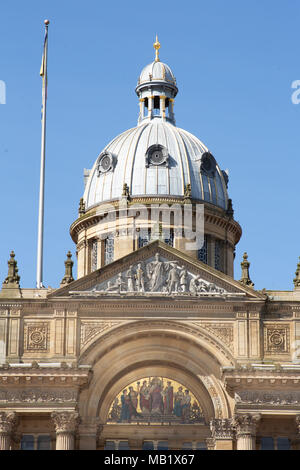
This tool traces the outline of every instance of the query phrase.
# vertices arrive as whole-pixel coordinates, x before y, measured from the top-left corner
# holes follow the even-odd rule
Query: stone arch
[[[232,366],[236,363],[232,352],[229,347],[214,334],[200,325],[164,320],[145,320],[141,321],[133,321],[124,323],[108,322],[109,326],[108,330],[103,327],[100,329],[99,333],[94,335],[91,342],[83,346],[81,352],[79,359],[80,363],[87,363],[92,364],[98,360],[105,351],[108,351],[119,342],[121,344],[132,339],[132,336],[148,336],[154,331],[159,331],[166,335],[173,335],[185,337],[187,341],[192,342],[203,348],[222,365],[228,365]]]
[[[160,321],[140,321],[128,323],[116,328],[98,338],[85,350],[80,359],[81,363],[93,365],[93,376],[88,389],[82,392],[79,405],[81,415],[88,417],[99,417],[101,422],[105,423],[109,409],[113,400],[122,389],[135,380],[146,375],[153,376],[157,375],[167,377],[180,382],[191,390],[201,405],[207,422],[212,418],[226,418],[232,415],[232,407],[221,382],[221,366],[233,364],[228,350],[221,345],[207,333],[187,324],[158,320]],[[219,344],[216,351],[215,343]]]

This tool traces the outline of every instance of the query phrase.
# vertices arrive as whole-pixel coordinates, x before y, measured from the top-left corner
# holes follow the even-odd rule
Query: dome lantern
[[[143,69],[139,77],[137,86],[135,90],[139,98],[140,106],[140,110],[138,122],[140,124],[150,120],[159,118],[165,121],[170,122],[175,125],[174,108],[174,99],[177,94],[178,90],[175,77],[172,71],[168,65],[160,61],[159,54],[160,44],[156,35],[156,41],[153,45],[156,53],[155,60]]]

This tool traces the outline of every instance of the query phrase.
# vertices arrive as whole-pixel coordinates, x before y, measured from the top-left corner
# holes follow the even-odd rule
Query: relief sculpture
[[[154,257],[148,260],[143,263],[139,263],[135,266],[131,265],[125,272],[120,272],[111,279],[101,283],[91,289],[91,292],[110,293],[131,293],[135,292],[142,293],[159,293],[167,295],[174,294],[193,295],[197,296],[204,295],[215,295],[219,296],[227,293],[223,288],[202,279],[198,276],[188,272],[185,266],[180,265],[179,261],[174,260],[170,261],[163,259],[157,252]]]

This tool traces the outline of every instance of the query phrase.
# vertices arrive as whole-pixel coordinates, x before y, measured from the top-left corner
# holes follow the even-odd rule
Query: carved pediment
[[[243,286],[228,276],[166,245],[160,241],[156,241],[78,280],[50,294],[49,297],[54,297],[64,295],[75,297],[143,297],[147,296],[174,297],[220,298],[224,299],[229,298],[260,297],[254,290]]]

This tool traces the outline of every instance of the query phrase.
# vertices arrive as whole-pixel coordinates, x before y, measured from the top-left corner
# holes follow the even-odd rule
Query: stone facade
[[[0,340],[1,346],[0,383],[0,445],[2,449],[18,449],[27,435],[48,435],[52,449],[102,449],[110,443],[119,448],[125,443],[132,449],[140,449],[148,443],[159,449],[161,441],[174,450],[189,445],[196,450],[198,445],[213,449],[259,449],[264,436],[288,439],[291,447],[297,448],[300,410],[300,367],[298,346],[300,326],[300,292],[296,289],[273,301],[270,293],[257,291],[159,241],[156,241],[88,275],[54,290],[21,290],[19,299],[2,298],[0,304]],[[156,397],[166,397],[167,382],[181,384],[182,393],[194,397],[201,409],[201,421],[173,420],[174,409],[171,403],[168,426],[149,409],[148,419],[133,415],[120,422],[108,419],[115,399],[134,382],[142,381],[143,377],[164,377],[164,386],[158,390]],[[162,284],[152,291],[148,287],[140,291],[138,282],[131,285],[131,272],[136,274],[138,265],[144,268],[155,260],[162,264],[160,270],[178,268],[186,272],[190,283],[197,278],[199,289],[180,289],[180,281],[164,291],[171,279],[165,272]],[[107,291],[102,287],[114,282],[119,273],[127,280],[126,289]],[[285,424],[274,431],[274,422]],[[201,288],[202,283],[213,288]]]

